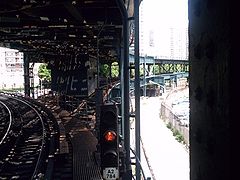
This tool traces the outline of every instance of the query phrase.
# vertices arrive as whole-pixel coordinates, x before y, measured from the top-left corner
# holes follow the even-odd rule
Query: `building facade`
[[[23,88],[24,86],[24,78],[23,57],[23,53],[18,51],[18,50],[6,48],[0,48],[0,89],[8,89]]]

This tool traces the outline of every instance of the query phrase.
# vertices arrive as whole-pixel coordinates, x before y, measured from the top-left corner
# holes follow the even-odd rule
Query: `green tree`
[[[118,77],[119,75],[119,67],[118,62],[113,62],[112,65],[112,70],[111,68],[112,75],[111,73],[112,77]]]
[[[39,67],[38,74],[39,78],[43,81],[50,82],[51,80],[51,70],[47,68],[47,65],[45,64],[41,64]]]
[[[103,65],[100,65],[100,74],[104,77],[109,77],[110,68],[109,65],[105,64],[101,64]]]
[[[144,67],[141,63],[139,71],[141,77],[142,76],[144,75]]]
[[[153,65],[154,70],[154,74],[160,74],[160,69],[158,65]]]
[[[102,64],[100,67],[100,74],[104,77],[109,77],[110,75],[110,66],[107,64]],[[119,67],[118,62],[113,62],[111,65],[111,77],[118,77],[119,75]]]

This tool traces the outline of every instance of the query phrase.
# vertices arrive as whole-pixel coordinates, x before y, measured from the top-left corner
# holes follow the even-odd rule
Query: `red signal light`
[[[117,138],[117,134],[113,131],[107,131],[106,133],[105,131],[104,138],[107,142],[112,142]]]

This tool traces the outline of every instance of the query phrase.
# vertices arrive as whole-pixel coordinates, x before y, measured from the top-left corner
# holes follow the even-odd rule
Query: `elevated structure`
[[[99,64],[107,63],[116,61],[120,61],[122,45],[122,20],[120,11],[116,1],[104,0],[86,1],[70,1],[66,0],[58,1],[53,0],[45,1],[25,1],[17,0],[13,2],[4,1],[0,2],[0,46],[3,46],[17,49],[25,54],[24,65],[25,63],[25,88],[29,88],[29,74],[27,64],[37,62],[43,62],[48,64],[52,71],[52,89],[60,93],[65,94],[83,96],[88,96],[93,90],[97,86],[96,82],[99,74]],[[96,84],[93,86],[90,84]]]
[[[189,70],[189,62],[188,60],[174,59],[163,59],[158,57],[148,56],[140,56],[139,59],[139,63],[143,65],[146,70],[146,71],[150,71],[150,66],[154,65],[158,66],[159,70],[159,73],[166,73],[183,72],[188,72]],[[134,64],[134,55],[130,53],[129,58],[130,66],[133,66]]]
[[[190,179],[219,180],[232,180],[239,176],[239,167],[235,165],[239,163],[239,148],[237,145],[239,141],[239,119],[239,107],[235,105],[239,103],[239,91],[236,85],[238,80],[239,65],[238,67],[239,54],[237,38],[239,34],[238,27],[239,8],[235,2],[226,0],[214,1],[207,1],[189,0],[189,36],[190,88],[190,163],[191,172]],[[26,66],[25,75],[26,87],[28,80],[27,65],[29,61],[36,61],[40,60],[53,65],[57,63],[81,61],[82,55],[88,52],[89,56],[98,61],[114,60],[114,57],[121,57],[122,31],[121,13],[115,1],[107,0],[78,1],[60,0],[37,0],[33,1],[13,0],[11,1],[0,1],[0,38],[1,46],[16,48],[27,54],[25,61]],[[125,28],[124,35],[128,34]],[[124,69],[129,68],[127,64]],[[129,18],[133,16],[128,14]]]
[[[122,74],[126,82],[121,87],[125,95],[121,102],[126,107],[122,110],[123,120],[127,126],[129,122],[128,93],[128,74],[128,17],[131,17],[133,13],[133,1],[113,0],[95,0],[91,1],[85,0],[81,1],[59,0],[53,0],[41,1],[43,0],[29,1],[15,0],[10,2],[4,1],[0,1],[0,46],[17,49],[24,53],[24,82],[25,95],[29,96],[31,91],[30,78],[31,78],[30,63],[41,62],[47,63],[52,72],[52,89],[63,95],[73,95],[79,98],[84,98],[97,88],[99,88],[100,64],[108,63],[117,61],[121,64]],[[126,169],[129,179],[131,175],[131,166],[129,142],[129,128],[125,128],[125,135]],[[99,120],[97,115],[97,121]]]

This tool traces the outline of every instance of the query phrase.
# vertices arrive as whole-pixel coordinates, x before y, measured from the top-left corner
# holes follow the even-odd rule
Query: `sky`
[[[140,54],[143,54],[153,56],[159,56],[167,58],[182,59],[187,59],[187,49],[186,49],[188,21],[188,0],[143,0],[140,8],[143,13],[142,15],[140,11],[140,21],[142,20],[143,23],[140,22],[140,29],[143,33],[143,40],[140,39],[140,49],[143,49],[142,51],[140,50]],[[150,32],[153,32],[152,38],[153,36],[154,45],[150,47],[149,44],[149,40]],[[171,45],[174,40],[174,46]],[[175,29],[171,32],[171,28]],[[170,50],[174,48],[174,51]]]
[[[9,48],[1,47],[0,48],[0,52],[5,52],[6,48],[7,49]]]
[[[172,26],[177,27],[184,27],[188,26],[188,0],[143,0],[144,6],[144,12],[146,12],[146,18],[149,20],[147,21],[150,26],[156,26],[156,27],[160,26],[164,26],[168,27]],[[159,23],[156,22],[157,19]]]

